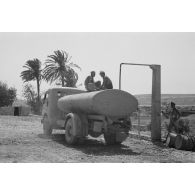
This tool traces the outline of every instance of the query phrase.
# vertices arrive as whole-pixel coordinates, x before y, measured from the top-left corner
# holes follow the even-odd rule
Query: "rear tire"
[[[119,145],[123,142],[120,142],[116,141],[116,134],[112,133],[104,133],[104,138],[107,145]]]
[[[51,126],[49,122],[48,116],[44,116],[43,121],[43,133],[46,135],[51,135],[52,134],[52,130]]]
[[[72,118],[71,117],[67,119],[65,126],[65,139],[67,144],[72,145],[76,144],[78,140],[78,139],[77,137],[73,135],[73,129],[74,127],[73,122],[74,122]]]

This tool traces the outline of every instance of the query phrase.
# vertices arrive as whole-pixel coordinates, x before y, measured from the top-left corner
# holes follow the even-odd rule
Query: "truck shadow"
[[[152,144],[160,148],[164,149],[165,148],[169,148],[165,145],[165,141],[163,140],[164,141],[159,142],[161,141],[155,141],[151,142],[154,143]]]
[[[103,140],[101,139],[86,138],[86,139],[81,142],[83,143],[78,143],[77,145],[71,146],[68,145],[65,140],[65,135],[63,134],[52,134],[51,139],[56,142],[61,144],[67,147],[73,148],[77,150],[79,150],[88,155],[96,155],[101,156],[105,155],[109,156],[116,155],[140,155],[140,153],[132,151],[129,147],[123,144],[117,145],[113,145],[107,146]]]

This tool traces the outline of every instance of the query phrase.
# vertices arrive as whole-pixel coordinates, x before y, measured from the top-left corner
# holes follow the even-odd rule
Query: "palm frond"
[[[70,62],[68,66],[72,68],[77,68],[81,70],[81,67],[78,65],[71,62],[71,64]]]
[[[63,83],[65,81],[67,86],[72,85],[70,86],[75,85],[78,79],[78,75],[73,69],[73,68],[77,68],[81,70],[81,68],[77,65],[69,61],[73,58],[68,56],[70,55],[66,52],[61,50],[57,50],[53,52],[55,53],[53,54],[48,56],[45,62],[45,67],[43,70],[43,76],[44,78],[47,82],[60,81]]]

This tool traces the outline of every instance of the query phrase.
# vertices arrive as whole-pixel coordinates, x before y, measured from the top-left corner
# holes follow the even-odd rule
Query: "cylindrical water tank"
[[[136,98],[132,95],[127,92],[120,90],[114,89],[110,89],[112,90],[105,90],[92,92],[88,92],[79,94],[68,95],[63,97],[58,100],[58,108],[66,113],[73,112],[78,113],[78,112],[86,114],[94,114],[110,116],[124,116],[129,115],[136,110],[138,106],[138,102]]]

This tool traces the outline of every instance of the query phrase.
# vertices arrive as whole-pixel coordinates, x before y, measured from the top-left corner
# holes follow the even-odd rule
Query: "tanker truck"
[[[67,144],[72,145],[85,138],[89,135],[96,138],[103,134],[105,141],[107,145],[115,144],[119,144],[123,142],[128,136],[131,128],[131,122],[130,117],[131,113],[137,110],[138,106],[138,102],[136,98],[132,95],[127,92],[121,90],[113,89],[89,92],[75,88],[63,87],[56,87],[48,90],[45,94],[43,102],[42,117],[41,121],[43,125],[43,133],[47,135],[51,135],[53,129],[58,129],[65,130],[65,140]]]

